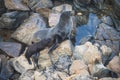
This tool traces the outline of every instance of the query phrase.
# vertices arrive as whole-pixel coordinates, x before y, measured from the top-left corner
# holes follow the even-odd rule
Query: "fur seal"
[[[40,41],[29,46],[28,47],[27,52],[26,50],[25,56],[27,59],[29,63],[30,64],[31,64],[30,57],[35,54],[36,56],[33,58],[37,66],[38,66],[38,59],[39,55],[38,54],[40,53],[38,52],[42,50],[46,47],[50,47],[49,52],[48,50],[49,57],[50,55],[50,54],[58,45],[60,43],[66,39],[68,39],[70,37],[71,29],[71,12],[69,11],[65,11],[67,12],[64,12],[61,14],[59,22],[54,28],[50,29],[51,30],[47,33],[48,34],[44,36],[44,38],[40,40]],[[51,57],[50,58],[51,60]],[[51,61],[52,63],[52,60]]]

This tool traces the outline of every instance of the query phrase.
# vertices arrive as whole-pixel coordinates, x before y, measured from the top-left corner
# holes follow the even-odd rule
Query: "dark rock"
[[[22,48],[21,44],[13,42],[0,42],[0,49],[4,51],[8,56],[12,57],[16,57],[20,55],[21,48]]]
[[[85,37],[91,36],[91,37],[95,35],[98,25],[99,23],[100,25],[100,21],[101,22],[95,14],[90,13],[89,15],[89,19],[87,24],[85,25],[83,25],[77,28],[76,37],[76,45],[78,45],[81,39]]]
[[[100,45],[104,45],[104,44],[111,48],[114,53],[118,54],[119,52],[119,47],[120,47],[119,43],[120,37],[119,32],[117,32],[114,28],[107,25],[103,23],[101,24],[100,24],[98,29],[97,30],[95,37],[95,42],[99,43]]]
[[[7,63],[3,65],[2,68],[0,75],[0,77],[6,80],[7,80],[14,74],[14,70],[12,66],[11,61],[7,61],[9,62],[5,62]]]
[[[108,69],[100,69],[98,72],[93,74],[94,77],[103,78],[104,77],[108,77],[117,78],[118,76],[116,73]]]
[[[104,9],[104,0],[99,0],[101,1],[97,0],[74,0],[73,3],[74,3],[74,7],[75,11],[80,12],[78,11],[82,12],[80,11],[85,12],[96,12],[102,10],[100,9]]]
[[[0,26],[1,24],[0,28],[1,28],[4,29],[2,28],[7,29],[16,29],[18,26],[19,28],[19,26],[25,19],[29,17],[29,13],[27,12],[23,12],[13,11],[15,12],[10,12],[3,14],[0,18]]]
[[[103,37],[103,40],[120,40],[120,38],[119,34],[114,28],[107,25],[103,23],[101,24],[100,24],[98,29],[97,30],[98,32],[96,32],[96,36],[95,39],[100,40],[98,36]],[[101,32],[99,32],[99,31],[100,31]],[[98,34],[97,35],[97,33],[98,33]],[[100,35],[99,36],[99,34],[100,34]]]
[[[112,26],[113,24],[113,22],[110,16],[103,16],[101,20],[102,20],[102,22],[108,25]]]
[[[78,23],[76,24],[80,26],[88,23],[88,20],[89,14],[87,13],[84,14],[83,12],[83,15],[76,15],[75,17],[77,22]],[[81,12],[81,14],[82,14],[82,13]]]
[[[6,13],[6,9],[4,4],[4,0],[0,0],[0,17],[5,11]]]

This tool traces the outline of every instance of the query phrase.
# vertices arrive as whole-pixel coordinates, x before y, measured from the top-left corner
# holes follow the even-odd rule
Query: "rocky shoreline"
[[[0,80],[120,80],[120,15],[119,17],[120,9],[120,0],[100,0],[102,1],[96,0],[0,0]],[[71,21],[66,24],[71,28],[70,38],[62,41],[56,49],[51,53],[52,60],[54,64],[52,64],[48,52],[51,47],[46,47],[44,50],[40,51],[40,55],[38,63],[40,68],[38,69],[34,69],[34,62],[30,65],[25,57],[26,48],[33,43],[37,43],[46,36],[50,36],[52,33],[52,31],[59,22],[60,16],[62,13],[70,10],[73,15],[70,16]]]

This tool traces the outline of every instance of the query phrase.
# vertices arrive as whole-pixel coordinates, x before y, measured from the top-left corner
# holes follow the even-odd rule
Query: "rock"
[[[90,5],[91,0],[75,0],[73,1],[74,5],[73,8],[74,6],[74,8],[77,12],[82,11],[89,11],[85,8],[88,7],[89,3]]]
[[[46,80],[46,76],[41,72],[35,71],[34,74],[35,80],[41,80],[39,79],[43,80]]]
[[[26,72],[22,73],[20,77],[19,76],[19,80],[34,80],[34,70],[27,70]]]
[[[57,25],[59,21],[60,17],[61,14],[59,13],[50,13],[49,16],[49,26],[51,26],[52,27]]]
[[[95,77],[101,78],[106,77],[110,77],[117,78],[118,77],[116,73],[108,69],[101,63],[98,63],[94,64],[90,64],[88,65],[89,69],[89,70],[92,76],[93,75]]]
[[[63,4],[52,8],[52,10],[58,12],[71,11],[73,10],[71,5],[67,4]]]
[[[82,76],[78,74],[74,74],[76,75],[72,75],[66,78],[65,80],[95,80],[95,79],[89,76]]]
[[[44,71],[44,75],[45,75],[47,79],[45,80],[58,80],[62,79],[63,80],[67,77],[68,77],[68,74],[64,72],[60,71],[53,71],[50,69],[46,69],[45,73]]]
[[[14,10],[22,10],[25,11],[30,9],[28,7],[27,4],[23,3],[22,0],[5,0],[5,5],[7,9]]]
[[[12,42],[0,42],[0,49],[4,51],[8,56],[13,57],[18,57],[20,54],[22,47],[22,45],[18,43]]]
[[[92,43],[88,42],[87,42],[83,45],[77,46],[76,45],[75,50],[73,54],[73,57],[76,59],[80,59],[85,61],[85,63],[89,64],[93,64],[97,61],[96,60],[99,62],[101,62],[101,59],[100,52],[96,46],[92,45]]]
[[[103,37],[101,38],[107,40],[120,40],[120,37],[118,32],[113,28],[103,23],[102,22],[99,26],[99,28],[97,30],[96,34],[95,39],[100,40],[101,40],[100,36],[101,37]]]
[[[3,60],[3,62],[2,65],[3,63],[0,75],[0,78],[3,78],[0,80],[5,80],[10,79],[13,74],[14,76],[14,69],[11,64],[11,61],[4,62]]]
[[[120,78],[116,78],[107,77],[99,79],[100,80],[119,80]]]
[[[115,54],[119,53],[119,46],[120,48],[119,44],[120,36],[119,37],[119,32],[118,32],[113,28],[103,23],[101,24],[100,24],[98,29],[97,30],[95,37],[95,43],[99,43],[101,45],[105,45],[111,48],[112,50]]]
[[[117,56],[115,56],[109,63],[107,66],[108,68],[117,73],[120,73],[120,58]]]
[[[114,56],[112,52],[112,49],[111,48],[106,46],[107,45],[102,45],[100,48],[102,52],[101,57],[102,55],[102,61],[105,66],[108,64],[111,59],[111,57],[113,57]]]
[[[29,13],[27,12],[14,11],[12,12],[4,13],[0,18],[0,26],[1,24],[0,28],[5,29],[16,29],[18,26],[19,28],[19,26],[23,21],[29,17]]]
[[[53,4],[51,0],[31,0],[27,2],[28,6],[33,10],[36,10],[36,8],[49,8],[53,7]]]
[[[109,40],[103,41],[99,40],[95,40],[95,43],[97,43],[101,45],[105,45],[111,48],[114,54],[118,54],[119,52],[119,41],[113,41]]]
[[[38,13],[47,18],[48,18],[50,13],[51,13],[51,10],[48,8],[37,8],[36,11]]]
[[[56,63],[57,66],[56,60],[57,61],[59,62],[58,60],[59,58],[60,60],[60,65],[60,66],[57,67],[65,69],[64,68],[64,66],[61,65],[63,62],[63,60],[61,60],[62,59],[66,60],[69,62],[66,64],[65,67],[66,69],[66,65],[68,66],[70,64],[69,60],[70,59],[66,57],[64,58],[63,56],[63,59],[62,56],[66,55],[71,56],[72,55],[72,51],[73,47],[72,49],[73,46],[69,40],[65,40],[67,41],[63,41],[51,54],[50,53],[53,63]],[[48,54],[48,49],[46,49],[40,52],[39,62],[39,66],[40,64],[43,69],[46,67],[49,67],[51,64],[50,58]],[[60,59],[60,57],[61,57],[61,59]]]
[[[70,72],[68,70],[71,64],[72,64],[71,57],[64,54],[64,55],[59,58],[58,60],[54,65],[56,66],[53,66],[57,69],[55,70],[62,71],[63,71],[67,73]]]
[[[22,55],[19,57],[13,58],[11,61],[13,65],[12,65],[17,72],[22,73],[26,72],[28,69],[33,69],[34,67],[33,62],[32,65],[30,65],[24,55]]]
[[[107,45],[103,45],[99,48],[102,50],[103,55],[108,55],[109,57],[112,52],[111,48],[106,46]]]
[[[42,17],[38,14],[37,13],[33,13],[29,18],[30,19],[28,19],[23,23],[21,24],[19,28],[17,28],[17,30],[12,34],[12,38],[13,38],[19,41],[29,45],[32,43],[33,36],[35,32],[39,31],[41,29],[46,28],[46,24],[44,20],[43,21],[43,17]]]
[[[112,26],[113,24],[113,22],[110,16],[103,16],[101,20],[102,20],[102,22],[108,25]]]
[[[6,13],[6,7],[5,9],[4,1],[2,0],[0,0],[0,17],[5,11]]]
[[[52,11],[49,15],[49,26],[54,27],[52,26],[56,26],[59,21],[61,13],[67,11],[71,11],[72,13],[72,6],[68,4],[63,4],[59,6],[57,6],[52,8]],[[73,20],[73,22],[74,22],[74,21]]]
[[[76,74],[80,74],[82,76],[89,75],[89,72],[87,71],[88,69],[87,65],[82,61],[80,60],[77,60],[73,61],[73,62],[70,67],[70,74],[73,74],[71,75]]]

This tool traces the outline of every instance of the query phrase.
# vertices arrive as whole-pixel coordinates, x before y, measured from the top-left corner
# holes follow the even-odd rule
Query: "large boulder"
[[[42,29],[46,28],[46,24],[42,16],[41,17],[38,13],[34,13],[26,20],[25,21],[25,22],[21,24],[19,28],[17,28],[17,30],[12,34],[12,38],[13,38],[19,41],[29,45],[32,44],[32,41],[34,33],[40,30],[41,29]]]
[[[84,76],[88,75],[89,77],[88,66],[81,60],[74,60],[72,64],[71,65],[69,71],[70,69],[70,74],[73,75],[74,74],[78,74],[82,76]]]
[[[11,42],[0,42],[0,49],[8,55],[8,56],[13,57],[18,57],[20,54],[22,47],[23,46],[19,43]]]
[[[52,66],[51,65],[51,58],[54,64],[55,62],[55,66],[59,69],[64,70],[66,69],[66,65],[67,67],[70,63],[70,58],[68,57],[63,57],[67,55],[69,56],[73,55],[72,54],[73,49],[72,51],[73,47],[72,49],[73,46],[71,42],[72,41],[67,40],[65,41],[63,41],[50,55],[52,56],[50,57],[48,53],[48,49],[46,49],[40,52],[39,63],[40,66],[41,64],[41,68],[44,69],[46,67]],[[67,61],[67,64],[63,66],[61,65],[64,63],[63,59]],[[58,64],[59,63],[61,64]]]
[[[23,21],[29,17],[29,13],[27,12],[14,11],[12,12],[8,12],[3,14],[0,18],[0,26],[1,24],[0,28],[3,29],[16,29],[18,26],[19,28],[19,26]]]
[[[92,44],[93,43],[87,42],[83,45],[80,45],[75,47],[75,50],[73,54],[74,59],[78,59],[86,61],[85,62],[85,63],[89,64],[93,64],[97,61],[96,60],[99,62],[101,62],[101,57],[100,52],[97,47]]]

